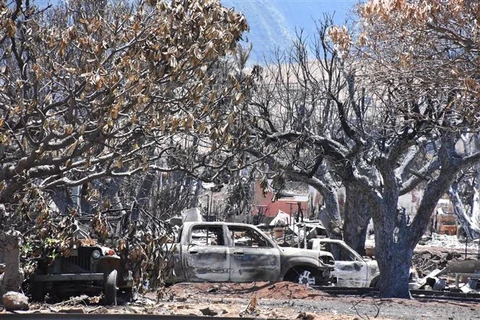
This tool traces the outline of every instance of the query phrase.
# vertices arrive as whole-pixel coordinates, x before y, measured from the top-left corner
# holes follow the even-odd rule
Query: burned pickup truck
[[[328,252],[284,247],[279,246],[255,226],[246,224],[219,222],[186,222],[181,228],[173,248],[169,249],[174,251],[174,277],[168,282],[240,282],[263,281],[292,281],[304,284],[328,284],[332,279],[331,274],[335,263],[332,254]]]
[[[327,251],[332,253],[335,259],[335,268],[332,274],[335,279],[336,286],[341,287],[377,287],[380,279],[380,273],[377,261],[368,257],[363,257],[359,254],[342,240],[326,238],[316,238],[308,240],[307,248],[316,251]],[[417,274],[414,267],[410,267],[410,280],[409,285],[410,289],[418,289]]]
[[[128,296],[132,294],[133,278],[131,273],[123,268],[120,257],[112,249],[97,245],[81,245],[53,259],[47,256],[36,258],[37,264],[36,271],[32,279],[31,289],[32,299],[39,302],[43,302],[47,293],[61,299],[70,296],[78,294],[98,294],[103,292],[104,299],[104,303],[108,305],[115,305],[117,302],[117,293],[120,289]]]
[[[323,250],[331,252],[334,256],[335,260],[335,269],[332,273],[336,280],[336,285],[342,287],[375,287],[379,280],[380,274],[377,261],[362,256],[349,246],[345,242],[341,240],[325,238],[315,238],[309,240],[307,247],[308,248],[316,251]]]

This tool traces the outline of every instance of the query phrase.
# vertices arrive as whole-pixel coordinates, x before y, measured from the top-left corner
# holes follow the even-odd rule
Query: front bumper
[[[33,279],[34,282],[46,282],[69,281],[104,281],[105,277],[104,273],[72,273],[70,274],[57,274],[39,275],[35,275]]]

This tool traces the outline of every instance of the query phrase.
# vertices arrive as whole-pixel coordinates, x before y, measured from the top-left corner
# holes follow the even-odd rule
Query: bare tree
[[[431,215],[439,200],[447,191],[459,173],[479,163],[480,155],[477,150],[458,150],[456,146],[463,133],[477,131],[478,88],[475,63],[478,51],[476,19],[477,2],[444,2],[428,1],[416,2],[400,1],[370,1],[358,7],[360,27],[357,34],[348,32],[347,27],[331,27],[327,24],[319,33],[321,39],[313,61],[308,59],[307,47],[300,43],[292,54],[279,60],[263,72],[257,95],[252,98],[247,113],[251,120],[251,142],[249,152],[268,163],[270,169],[280,176],[304,181],[313,186],[319,181],[333,189],[339,180],[346,188],[347,203],[344,221],[352,226],[359,224],[359,229],[343,229],[347,236],[359,237],[364,231],[364,223],[354,211],[362,210],[365,218],[372,216],[375,230],[376,254],[382,276],[379,284],[381,296],[410,298],[408,287],[410,264],[414,248],[428,227]],[[424,194],[412,221],[398,205],[399,197],[415,188],[423,188]],[[325,184],[326,171],[334,178]]]
[[[355,143],[363,141],[368,133],[370,125],[376,121],[366,113],[371,106],[365,103],[365,91],[357,89],[353,70],[345,66],[328,38],[327,32],[332,25],[331,17],[325,17],[318,25],[318,38],[308,43],[300,34],[297,41],[290,52],[278,54],[276,60],[263,69],[247,114],[255,117],[256,121],[252,127],[254,142],[248,152],[267,163],[275,178],[302,181],[313,187],[323,196],[325,207],[319,216],[331,237],[341,237],[342,229],[346,240],[361,253],[363,252],[367,226],[370,219],[370,210],[365,207],[365,202],[360,199],[354,185],[349,183],[347,174],[351,161],[356,160],[355,155],[364,153],[363,149],[353,147]],[[345,219],[342,219],[338,195],[340,187],[345,187],[347,191],[344,212]],[[363,156],[357,161],[364,161],[358,168],[363,174],[368,174],[369,168]],[[352,136],[358,131],[358,136]]]
[[[478,123],[474,115],[478,104],[476,91],[477,81],[474,76],[478,44],[473,35],[478,29],[475,25],[478,3],[467,1],[438,2],[434,1],[411,2],[398,0],[390,2],[382,1],[370,1],[358,7],[360,30],[358,36],[348,33],[345,27],[331,28],[330,34],[343,58],[354,62],[358,69],[358,77],[370,94],[382,120],[382,126],[370,133],[372,139],[360,145],[370,154],[371,177],[361,175],[353,165],[350,172],[353,182],[363,194],[371,209],[375,231],[376,254],[382,276],[380,286],[381,296],[409,297],[408,287],[409,267],[414,248],[427,228],[431,215],[439,200],[448,190],[458,173],[478,163],[480,155],[477,151],[469,152],[459,150],[455,147],[463,132],[477,130]],[[403,212],[397,209],[399,195],[422,183],[424,194],[413,220],[409,222]]]

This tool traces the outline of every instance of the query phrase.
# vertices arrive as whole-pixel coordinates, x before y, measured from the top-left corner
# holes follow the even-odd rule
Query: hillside
[[[323,0],[221,0],[226,7],[233,8],[241,12],[246,16],[250,26],[250,32],[246,34],[245,39],[254,46],[251,55],[252,62],[257,63],[263,62],[263,57],[272,54],[275,48],[286,48],[292,41],[295,37],[296,31],[302,29],[305,35],[313,38],[315,31],[315,21],[318,21],[325,13],[334,14],[335,22],[340,24],[350,16],[349,12],[358,1],[354,0],[335,1]]]

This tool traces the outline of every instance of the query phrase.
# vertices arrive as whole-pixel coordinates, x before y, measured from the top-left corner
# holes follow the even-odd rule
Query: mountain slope
[[[250,26],[250,32],[246,33],[244,38],[247,42],[252,44],[253,48],[250,58],[253,63],[262,63],[264,56],[270,56],[276,48],[285,48],[289,46],[294,39],[297,31],[303,30],[303,34],[309,37],[313,37],[315,33],[315,21],[318,21],[325,13],[334,14],[334,22],[340,24],[349,16],[350,11],[358,1],[356,0],[333,1],[327,0],[220,0],[223,5],[241,12],[245,15]]]

